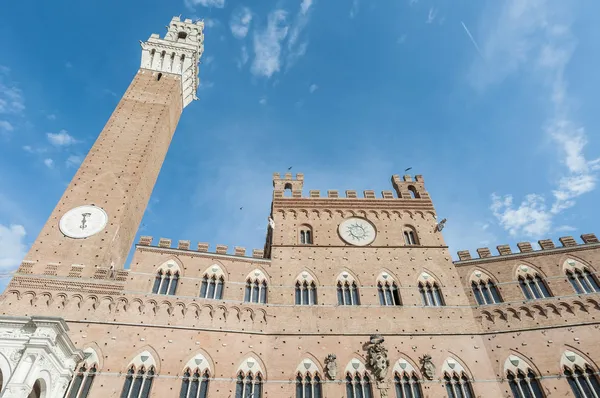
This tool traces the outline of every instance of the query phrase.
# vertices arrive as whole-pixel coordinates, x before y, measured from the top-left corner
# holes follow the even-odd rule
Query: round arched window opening
[[[187,37],[187,33],[183,31],[180,31],[178,34],[178,39],[180,39],[185,40]]]
[[[45,393],[45,383],[43,379],[40,379],[36,380],[30,393],[27,398],[44,398],[46,394]]]

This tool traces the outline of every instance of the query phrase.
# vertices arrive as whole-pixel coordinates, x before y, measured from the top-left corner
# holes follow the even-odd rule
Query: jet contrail
[[[477,51],[479,55],[483,58],[484,58],[482,53],[477,43],[473,37],[469,30],[463,21],[461,21],[461,23],[466,33],[470,39]]]

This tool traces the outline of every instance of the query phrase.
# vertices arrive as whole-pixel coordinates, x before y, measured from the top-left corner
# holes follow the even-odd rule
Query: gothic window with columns
[[[256,269],[247,276],[246,281],[244,299],[245,302],[260,303],[267,303],[267,295],[268,285],[266,277],[261,270]]]
[[[202,354],[198,354],[189,361],[184,368],[182,383],[179,398],[207,398],[209,385],[210,373],[209,363]]]
[[[346,376],[345,378],[346,386],[346,398],[373,398],[372,383],[371,378],[363,363],[359,360],[355,358],[348,365],[345,372]]]
[[[296,280],[295,287],[295,305],[313,305],[317,304],[317,286],[312,276],[307,272],[302,272]]]
[[[224,273],[220,267],[215,264],[208,268],[204,273],[202,280],[199,297],[209,299],[215,299],[219,300],[222,299],[224,284],[225,282]]]
[[[360,301],[358,291],[358,286],[356,282],[352,276],[348,272],[344,272],[338,276],[337,281],[337,289],[338,305],[360,305]]]
[[[517,271],[517,276],[519,284],[524,295],[527,300],[533,300],[543,298],[553,297],[552,296],[544,280],[536,270],[529,266],[525,265],[520,265]]]
[[[471,287],[476,300],[479,305],[495,304],[503,302],[503,301],[495,284],[489,275],[479,270],[475,270],[471,276]]]
[[[598,379],[597,373],[587,361],[575,352],[566,350],[561,357],[561,366],[564,375],[576,398],[593,398],[600,397],[600,383]]]
[[[323,398],[322,387],[322,379],[318,369],[312,360],[306,358],[298,367],[296,370],[296,398]]]
[[[313,244],[313,234],[312,227],[308,225],[301,225],[299,229],[299,240],[300,244],[304,244],[309,245]]]
[[[514,398],[545,398],[537,375],[524,360],[515,355],[511,355],[505,360],[504,371]]]
[[[400,306],[401,304],[398,286],[394,280],[391,275],[386,272],[382,272],[377,279],[377,286],[378,294],[380,305],[385,306]]]
[[[156,366],[155,361],[150,352],[144,351],[135,357],[133,361],[129,364],[124,384],[120,398],[149,398],[154,378],[156,374]]]
[[[238,370],[235,391],[235,398],[262,398],[263,384],[263,373],[257,361],[254,358],[250,357],[243,362]]]
[[[407,245],[419,245],[419,242],[418,237],[416,231],[413,226],[407,225],[405,225],[403,233],[406,246]]]
[[[576,260],[569,259],[565,261],[563,267],[569,281],[577,294],[584,294],[600,292],[600,286],[597,279],[592,271],[587,266]]]
[[[65,393],[64,398],[87,398],[91,388],[98,369],[98,357],[95,351],[91,348],[88,348],[83,351],[85,359],[76,369],[76,372]]]
[[[418,283],[418,287],[422,302],[424,306],[443,306],[445,305],[441,291],[438,283],[432,276],[425,272],[423,272],[419,277]]]
[[[153,294],[170,295],[175,295],[180,275],[180,270],[178,265],[174,260],[169,260],[158,268],[155,278],[152,291]]]
[[[396,398],[422,398],[421,381],[414,367],[404,359],[400,359],[394,366],[394,387],[396,395]]]
[[[448,358],[444,363],[442,369],[443,379],[448,397],[449,398],[474,398],[475,396],[473,392],[470,379],[463,367],[458,362],[452,358]]]

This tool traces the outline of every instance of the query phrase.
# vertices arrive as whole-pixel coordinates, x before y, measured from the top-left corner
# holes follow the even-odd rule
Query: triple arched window
[[[600,286],[593,272],[590,272],[588,267],[578,261],[572,260],[567,260],[564,265],[566,276],[577,294],[584,294],[600,292]]]
[[[529,300],[552,297],[552,296],[545,282],[537,271],[526,265],[521,265],[517,271],[518,277],[518,281],[525,298]]]
[[[87,398],[94,381],[95,376],[98,370],[98,357],[96,353],[92,348],[84,349],[85,358],[86,358],[84,362],[80,364],[73,378],[64,395],[65,398]]]
[[[394,372],[393,376],[395,393],[396,398],[423,398],[420,379],[412,365],[403,359],[399,359],[394,368]]]
[[[208,370],[201,371],[198,369],[193,370],[185,369],[183,376],[182,386],[181,388],[179,398],[207,398],[209,381],[210,374],[209,374]]]
[[[445,305],[441,291],[438,282],[430,275],[424,272],[419,276],[418,286],[422,302],[424,306],[443,306]]]
[[[207,270],[205,272],[203,276],[200,291],[200,297],[208,299],[215,299],[219,300],[222,299],[224,284],[225,283],[224,274],[221,268],[217,265],[213,265]]]
[[[267,303],[267,293],[268,287],[267,280],[263,272],[257,269],[250,273],[246,279],[244,299],[245,302],[262,303]]]
[[[358,286],[356,282],[352,276],[348,272],[344,272],[338,277],[337,284],[337,296],[339,305],[360,305],[360,301],[358,291]]]
[[[363,372],[347,372],[346,377],[346,398],[372,398],[373,396],[371,380],[367,372],[361,373]]]
[[[397,284],[387,272],[383,272],[377,279],[377,286],[378,294],[380,305],[385,306],[397,306],[401,305],[399,290]]]
[[[127,372],[126,378],[120,398],[149,398],[154,376],[155,376],[155,367],[153,366],[148,367],[142,366],[136,368],[134,365],[131,365]]]
[[[179,277],[179,271],[172,272],[171,270],[165,270],[159,269],[157,273],[153,287],[152,293],[156,294],[169,295],[175,295]]]
[[[452,358],[448,358],[444,363],[442,370],[443,378],[448,398],[474,398],[474,396],[470,380],[465,370],[457,361]]]
[[[485,274],[478,270],[473,272],[471,279],[471,287],[476,300],[479,305],[494,304],[500,303],[503,301],[495,284],[489,276],[490,275]]]
[[[563,373],[576,398],[593,398],[600,397],[600,384],[596,373],[586,360],[574,352],[568,350],[563,353],[561,360],[561,366],[563,370]]]
[[[237,375],[235,398],[262,398],[262,389],[263,380],[261,374],[259,373],[254,374],[250,372],[245,373],[241,371]]]
[[[313,305],[317,304],[317,286],[314,280],[311,275],[307,272],[303,272],[296,280],[295,289],[295,305]]]
[[[511,392],[514,398],[545,398],[538,377],[535,373],[524,360],[514,355],[510,355],[506,360],[504,366],[506,377],[508,381]]]
[[[322,387],[322,383],[321,378],[318,373],[312,374],[309,372],[304,373],[298,372],[296,379],[296,398],[323,398]]]

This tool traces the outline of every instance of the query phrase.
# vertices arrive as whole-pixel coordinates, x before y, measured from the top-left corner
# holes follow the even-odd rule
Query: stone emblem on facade
[[[430,355],[426,354],[424,356],[420,358],[420,361],[422,365],[422,371],[424,375],[428,380],[432,380],[435,376],[435,366],[432,361],[432,357]]]
[[[336,380],[337,370],[336,355],[332,354],[330,354],[326,357],[325,361],[325,365],[327,376],[332,380]]]
[[[387,349],[383,346],[384,338],[380,335],[376,334],[371,336],[368,349],[368,363],[377,381],[381,381],[385,379],[387,375],[388,368],[390,363],[388,358]]]

